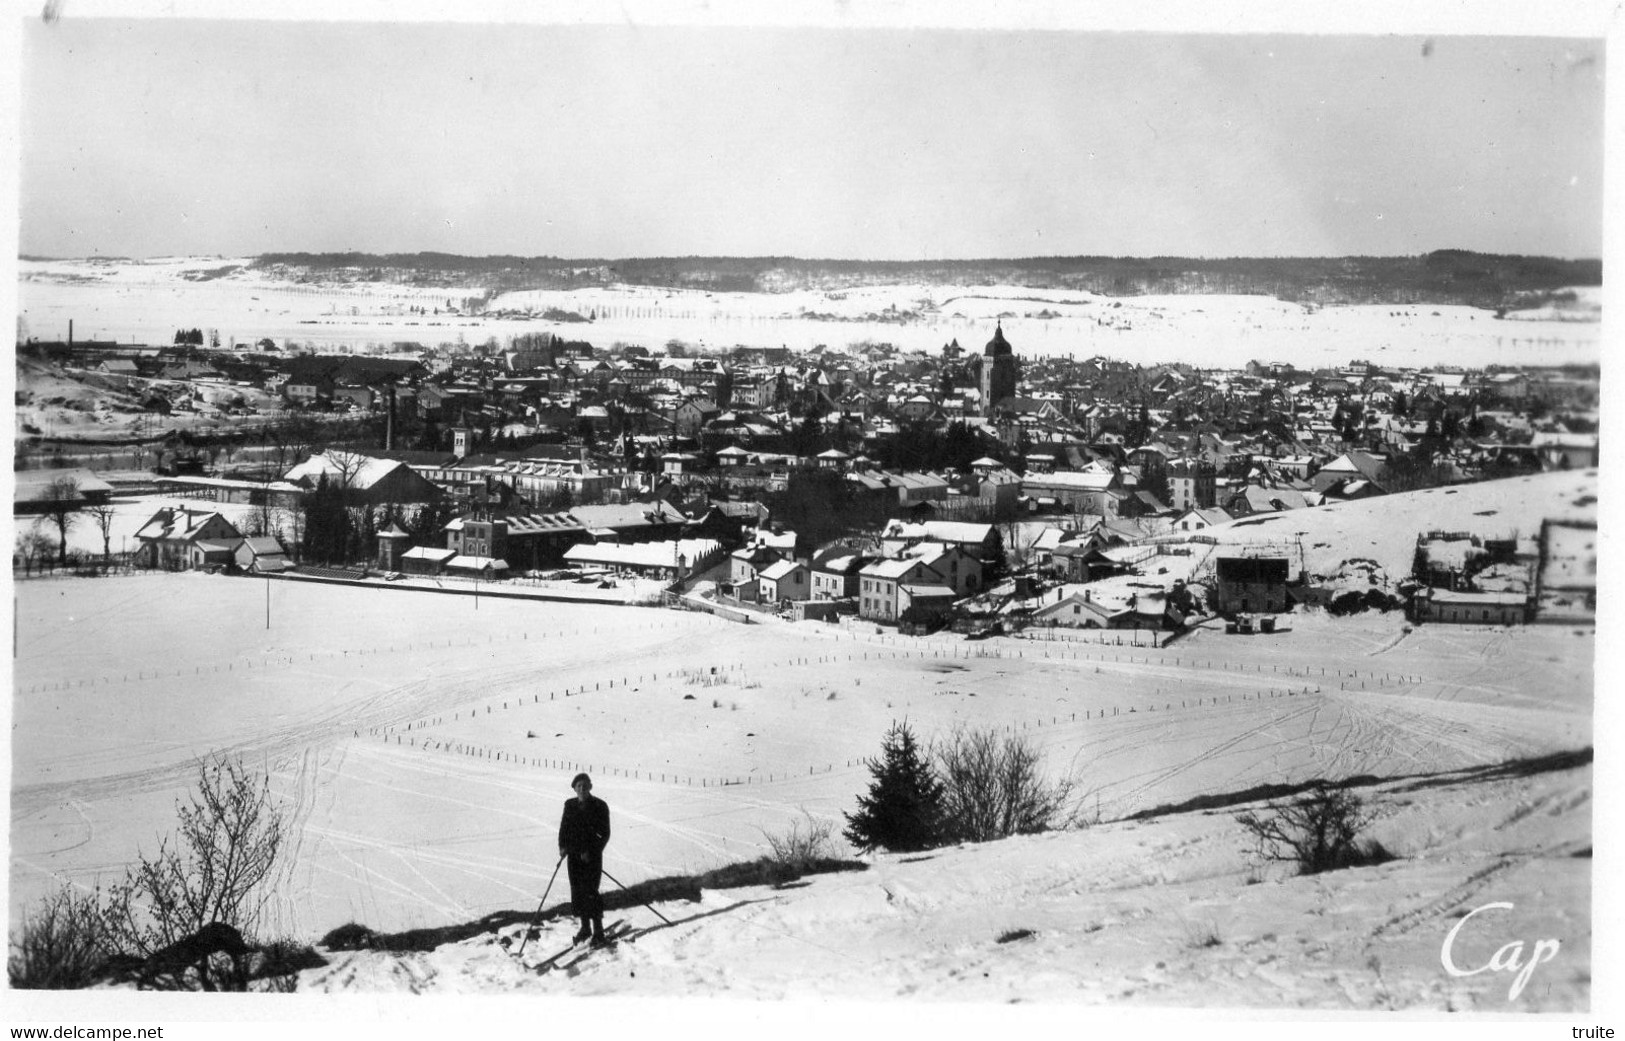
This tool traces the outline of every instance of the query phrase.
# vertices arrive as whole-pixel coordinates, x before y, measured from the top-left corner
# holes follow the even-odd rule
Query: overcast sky
[[[1197,35],[1085,32],[115,20],[66,18],[49,25],[33,18],[22,30],[20,251],[57,256],[352,250],[605,257],[700,254],[902,259],[1086,254],[1191,256],[1413,254],[1444,247],[1568,256],[1601,255],[1604,67],[1601,40],[1477,36]]]

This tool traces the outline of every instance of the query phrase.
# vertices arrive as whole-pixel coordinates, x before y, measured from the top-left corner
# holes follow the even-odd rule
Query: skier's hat
[[[570,786],[573,790],[579,784],[585,780],[591,786],[591,779],[587,773],[583,772],[578,774],[570,781]]]

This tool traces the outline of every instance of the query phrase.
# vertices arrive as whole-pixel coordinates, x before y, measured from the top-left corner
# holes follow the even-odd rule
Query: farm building
[[[293,468],[284,477],[284,481],[311,491],[323,484],[346,489],[359,501],[373,504],[390,503],[417,503],[434,501],[442,497],[440,489],[403,462],[340,451],[317,453]]]
[[[1412,613],[1415,621],[1455,624],[1509,625],[1529,622],[1532,613],[1528,596],[1522,593],[1478,592],[1459,592],[1432,588],[1420,590],[1412,602]]]
[[[19,515],[48,512],[56,499],[65,498],[75,509],[108,503],[113,487],[87,468],[16,471],[14,478],[14,513]]]

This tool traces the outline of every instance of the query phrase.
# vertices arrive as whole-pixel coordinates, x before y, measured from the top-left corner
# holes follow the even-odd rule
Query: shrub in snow
[[[108,952],[97,896],[81,894],[66,885],[56,893],[46,899],[38,909],[23,918],[20,931],[11,935],[8,968],[9,985],[15,989],[73,989],[85,987],[94,982]]]
[[[331,950],[359,950],[368,948],[374,945],[375,935],[370,929],[358,923],[350,922],[329,931],[319,942],[321,946]]]
[[[266,944],[252,960],[252,977],[260,982],[258,988],[277,993],[290,993],[296,991],[298,973],[308,969],[324,967],[328,963],[313,947],[295,940],[281,939]]]
[[[114,949],[146,959],[161,950],[171,948],[216,922],[251,937],[267,895],[263,887],[272,876],[287,832],[283,811],[272,802],[267,778],[250,772],[237,760],[218,755],[199,764],[197,787],[187,803],[177,803],[178,835],[162,841],[155,856],[142,855],[111,890],[103,920]],[[197,986],[210,990],[223,980],[197,979]]]
[[[833,857],[830,840],[833,829],[833,822],[817,820],[803,808],[802,813],[805,820],[805,830],[801,821],[793,820],[788,831],[779,834],[763,833],[771,851],[771,857],[775,862],[787,865],[799,871],[805,870],[809,865]]]
[[[848,825],[843,834],[853,846],[865,852],[881,848],[896,852],[917,852],[943,843],[943,787],[908,724],[894,722],[884,739],[881,757],[865,761],[872,776],[868,794],[858,796],[858,812],[845,814]]]
[[[1362,841],[1360,836],[1375,816],[1359,797],[1347,790],[1321,782],[1300,798],[1286,804],[1272,804],[1267,813],[1248,812],[1235,818],[1255,840],[1257,852],[1263,859],[1296,863],[1300,874],[1308,875],[1344,868],[1379,864],[1396,858],[1381,843],[1374,840]]]
[[[1187,923],[1185,930],[1185,947],[1194,950],[1221,946],[1223,942],[1218,933],[1217,925],[1211,921],[1199,923]]]
[[[1068,808],[1075,788],[1069,779],[1050,781],[1045,777],[1042,754],[1021,734],[1001,734],[993,729],[977,730],[958,729],[934,751],[936,771],[942,782],[946,833],[951,840],[977,842],[1045,831],[1071,823]]]

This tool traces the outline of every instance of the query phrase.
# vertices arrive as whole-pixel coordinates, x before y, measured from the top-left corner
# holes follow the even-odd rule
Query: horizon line
[[[1055,261],[1281,261],[1414,259],[1441,254],[1458,254],[1483,257],[1540,259],[1577,263],[1602,263],[1603,255],[1565,255],[1546,253],[1492,252],[1458,247],[1440,247],[1417,253],[1270,254],[1180,254],[1176,253],[1112,254],[1075,253],[1004,256],[923,257],[906,259],[861,257],[807,257],[790,254],[663,253],[616,256],[563,256],[551,254],[489,253],[459,253],[442,250],[318,250],[290,249],[227,253],[87,254],[77,256],[18,253],[19,262],[104,261],[145,262],[178,259],[260,259],[269,256],[441,257],[472,260],[504,259],[607,264],[631,261],[684,260],[763,261],[814,263],[918,264],[1011,263]]]

